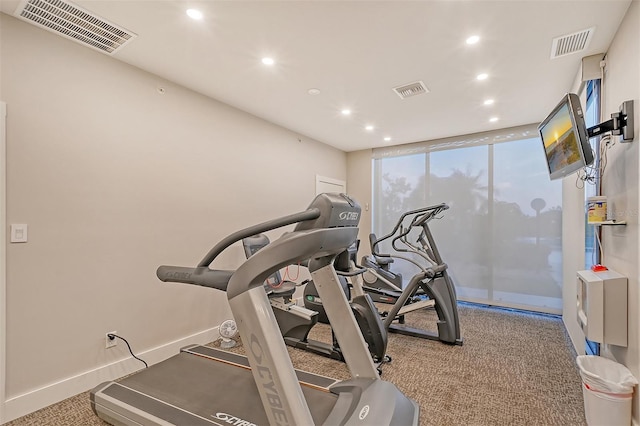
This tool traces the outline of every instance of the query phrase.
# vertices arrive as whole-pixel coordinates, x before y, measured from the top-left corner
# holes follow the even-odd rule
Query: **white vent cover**
[[[393,91],[402,99],[421,94],[430,92],[421,80],[416,82],[412,83],[393,88]]]
[[[109,54],[113,54],[137,35],[103,19],[69,2],[61,0],[22,0],[15,13],[17,17],[45,29],[76,41],[84,45]]]
[[[595,27],[555,38],[552,44],[551,55],[551,59],[557,58],[585,50],[588,46],[592,38]]]

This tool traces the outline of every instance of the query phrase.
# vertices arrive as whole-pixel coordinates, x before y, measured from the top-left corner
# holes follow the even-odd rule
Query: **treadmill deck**
[[[192,346],[183,349],[179,354],[120,381],[103,383],[90,392],[92,408],[100,418],[114,425],[126,424],[141,425],[187,425],[191,426],[210,425],[268,425],[268,420],[246,357],[232,353],[204,346]],[[305,397],[315,424],[321,424],[326,419],[336,403],[337,396],[329,391],[329,387],[338,382],[334,379],[296,370]]]

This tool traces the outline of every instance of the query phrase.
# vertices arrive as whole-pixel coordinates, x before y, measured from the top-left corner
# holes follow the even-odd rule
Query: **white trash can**
[[[639,382],[625,366],[609,359],[598,356],[586,355],[579,355],[576,360],[581,374],[586,421],[589,426],[629,426],[631,422],[633,389]]]

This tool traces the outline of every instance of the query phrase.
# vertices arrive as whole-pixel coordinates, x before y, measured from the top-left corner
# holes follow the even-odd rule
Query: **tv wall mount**
[[[634,138],[634,100],[629,100],[623,102],[619,109],[619,112],[613,113],[611,115],[611,119],[589,128],[587,130],[588,137],[591,138],[609,132],[613,135],[622,135],[621,142],[631,142]]]

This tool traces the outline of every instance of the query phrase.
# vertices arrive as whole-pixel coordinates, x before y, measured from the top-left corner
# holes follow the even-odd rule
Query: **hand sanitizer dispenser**
[[[627,278],[614,271],[608,270],[596,272],[589,270],[577,271],[577,319],[587,339],[595,342],[627,347],[627,324],[628,320],[627,311],[628,307],[627,296]]]

